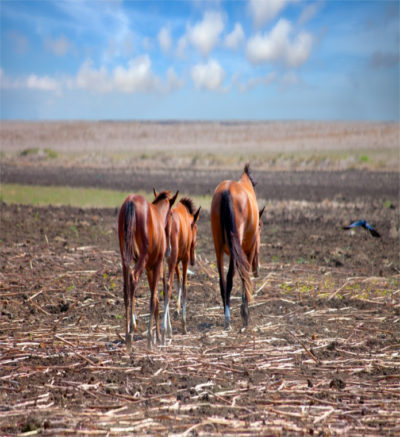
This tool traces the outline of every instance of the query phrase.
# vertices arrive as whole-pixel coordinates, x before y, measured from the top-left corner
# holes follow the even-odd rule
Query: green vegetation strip
[[[0,202],[11,204],[40,205],[38,206],[53,205],[57,206],[66,205],[85,208],[94,207],[119,207],[130,192],[118,191],[106,189],[61,187],[55,186],[40,186],[13,184],[1,184],[0,189]],[[203,209],[209,210],[211,202],[211,196],[190,196],[197,206],[202,206]],[[141,190],[135,192],[141,194],[150,201],[154,198],[153,193],[148,193]],[[182,194],[178,198],[186,196]]]

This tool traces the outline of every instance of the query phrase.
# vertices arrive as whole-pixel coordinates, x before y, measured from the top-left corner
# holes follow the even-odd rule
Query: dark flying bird
[[[371,235],[374,237],[380,238],[381,237],[379,233],[369,224],[364,220],[359,220],[355,222],[354,222],[348,226],[344,227],[343,228],[343,229],[348,230],[352,228],[358,227],[362,227],[367,230],[370,231]]]

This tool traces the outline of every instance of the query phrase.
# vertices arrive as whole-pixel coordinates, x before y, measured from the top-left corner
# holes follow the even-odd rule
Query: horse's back
[[[134,211],[134,214],[142,221],[147,212],[148,206],[148,201],[142,196],[138,194],[131,194],[127,196],[122,205],[119,212],[119,218],[118,222],[119,230],[120,235],[123,229],[126,218],[127,210]]]
[[[233,181],[229,180],[225,180],[220,183],[216,188],[213,195],[211,206],[211,219],[212,225],[213,227],[213,222],[215,226],[219,225],[220,215],[221,202],[222,198],[224,192],[229,191],[230,187],[233,182]]]
[[[211,207],[211,222],[214,240],[223,239],[221,225],[221,205],[222,197],[229,193],[235,218],[236,225],[239,235],[239,239],[246,253],[254,243],[255,236],[258,228],[258,206],[255,194],[253,188],[236,181],[227,180],[220,183],[215,190]],[[228,249],[225,246],[225,251]]]
[[[174,245],[176,250],[177,250],[178,262],[188,255],[190,246],[190,241],[191,237],[190,232],[190,228],[191,224],[190,215],[185,206],[180,203],[171,211],[171,245]]]
[[[158,211],[153,204],[149,204],[148,225],[148,239],[149,243],[148,252],[149,256],[148,258],[149,266],[157,262],[163,257],[166,250],[167,243],[166,245],[165,223],[162,222],[160,215]]]
[[[125,199],[120,209],[118,223],[118,230],[121,255],[125,244],[126,234],[128,231],[128,227],[130,226],[129,234],[132,241],[133,254],[132,255],[135,260],[138,256],[139,252],[146,250],[147,245],[146,241],[148,225],[148,201],[142,196],[138,194],[130,194]]]

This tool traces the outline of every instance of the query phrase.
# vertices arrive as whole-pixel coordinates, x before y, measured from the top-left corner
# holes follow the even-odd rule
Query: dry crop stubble
[[[239,283],[235,283],[232,304],[232,332],[223,331],[223,321],[208,213],[201,213],[198,234],[198,261],[189,280],[188,307],[188,335],[182,335],[180,320],[173,318],[173,340],[153,351],[147,351],[145,334],[148,315],[148,291],[144,280],[141,284],[138,299],[139,329],[135,336],[133,353],[128,355],[122,341],[123,319],[122,285],[113,209],[35,208],[2,204],[1,265],[0,375],[1,385],[0,429],[3,434],[15,433],[119,435],[133,433],[196,433],[204,435],[239,434],[347,433],[355,435],[397,434],[400,419],[399,372],[400,275],[389,267],[380,275],[382,260],[389,255],[372,251],[364,234],[346,238],[357,238],[359,250],[371,252],[369,264],[360,266],[354,253],[341,268],[319,259],[298,264],[301,255],[305,260],[311,248],[293,243],[294,230],[273,207],[268,210],[262,236],[260,277],[254,281],[255,299],[250,308],[251,328],[241,333]],[[298,233],[309,231],[316,211],[305,204],[293,204],[294,225]],[[313,235],[319,235],[327,254],[345,241],[326,226],[329,218],[314,228]],[[285,250],[274,263],[268,260],[280,244]]]

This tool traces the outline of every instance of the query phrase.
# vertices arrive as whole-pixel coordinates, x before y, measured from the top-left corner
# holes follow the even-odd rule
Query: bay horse
[[[168,260],[168,289],[164,291],[164,314],[162,326],[162,343],[165,344],[165,336],[166,330],[171,337],[172,331],[169,310],[169,303],[172,293],[172,287],[175,271],[177,280],[178,290],[177,306],[179,314],[182,299],[182,325],[184,333],[187,334],[186,323],[186,307],[187,285],[187,274],[188,264],[194,265],[197,234],[197,221],[199,217],[201,206],[195,211],[194,202],[189,198],[182,198],[177,205],[171,212],[169,227],[169,240],[170,252]],[[182,283],[180,280],[179,262],[182,264]]]
[[[211,206],[211,224],[219,278],[220,290],[223,303],[225,320],[224,326],[226,330],[230,328],[230,298],[234,273],[238,271],[242,284],[242,295],[241,314],[243,326],[247,326],[249,317],[248,308],[248,302],[252,300],[252,285],[250,275],[250,267],[256,277],[258,273],[258,262],[260,245],[261,219],[264,208],[259,212],[256,196],[254,189],[255,183],[250,172],[249,164],[245,164],[243,173],[238,181],[225,180],[218,185],[214,193]],[[224,276],[224,252],[229,256],[229,266],[226,281]]]
[[[163,263],[167,247],[170,211],[178,195],[178,191],[173,197],[169,191],[161,191],[151,204],[142,195],[132,194],[127,197],[121,207],[118,220],[118,231],[120,251],[122,260],[124,301],[125,307],[125,337],[127,349],[131,351],[131,346],[133,330],[136,330],[135,299],[135,292],[141,275],[145,268],[151,293],[150,302],[150,316],[147,333],[149,349],[152,345],[152,331],[153,319],[155,317],[157,342],[160,342],[159,315],[159,305],[157,293],[157,287],[160,277],[163,273]],[[131,263],[135,263],[131,271]]]

